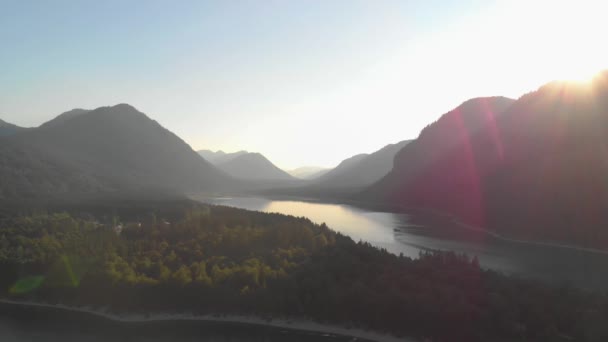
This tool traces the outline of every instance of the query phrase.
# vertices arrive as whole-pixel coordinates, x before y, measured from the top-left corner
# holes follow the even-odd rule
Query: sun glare
[[[594,67],[590,67],[585,65],[572,65],[568,68],[564,68],[564,69],[560,76],[561,80],[577,82],[582,83],[587,83],[591,81],[597,74],[601,68]]]

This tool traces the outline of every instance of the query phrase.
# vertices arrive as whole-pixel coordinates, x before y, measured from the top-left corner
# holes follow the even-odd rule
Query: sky
[[[195,149],[259,151],[280,167],[290,169],[302,166],[333,166],[355,154],[372,152],[390,143],[415,138],[421,129],[469,98],[500,95],[516,98],[554,79],[585,79],[608,66],[608,49],[605,43],[604,6],[601,1],[496,1],[286,0],[228,1],[92,0],[0,0],[0,119],[23,126],[36,126],[73,107],[90,109],[121,103],[131,104],[185,140]]]

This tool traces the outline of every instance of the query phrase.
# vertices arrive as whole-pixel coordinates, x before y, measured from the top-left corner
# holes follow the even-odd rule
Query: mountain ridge
[[[59,165],[68,174],[87,179],[96,184],[93,189],[104,189],[108,191],[151,188],[185,192],[212,191],[231,188],[239,183],[200,157],[180,138],[132,106],[125,104],[120,104],[115,106],[101,107],[91,111],[77,110],[78,115],[59,115],[60,120],[23,133],[6,138],[11,142],[5,146],[14,148],[13,152],[5,150],[6,155],[13,155],[15,150],[24,150],[36,158],[41,158],[51,165]],[[59,177],[56,192],[69,193],[80,186],[70,187],[71,181]],[[17,175],[11,175],[14,182],[19,185],[31,182],[32,178],[24,178]],[[5,170],[6,175],[12,174],[12,170]],[[92,190],[84,186],[86,192]],[[53,192],[47,189],[44,193]],[[48,179],[41,182],[48,183]]]
[[[466,223],[492,230],[504,235],[521,239],[566,242],[586,247],[608,249],[608,213],[608,182],[604,175],[608,173],[608,165],[602,152],[608,147],[608,72],[602,72],[588,84],[562,81],[549,83],[519,98],[498,115],[486,115],[483,106],[479,105],[478,116],[483,119],[477,130],[470,130],[453,110],[449,120],[441,119],[423,131],[415,143],[405,147],[396,158],[395,167],[386,177],[366,190],[361,198],[373,201],[382,200],[395,205],[429,208],[454,215]]]

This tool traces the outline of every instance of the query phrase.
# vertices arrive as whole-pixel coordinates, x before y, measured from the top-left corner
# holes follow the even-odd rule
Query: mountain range
[[[332,169],[324,171],[322,175],[308,180],[305,184],[292,184],[288,187],[281,188],[277,187],[269,189],[263,189],[264,195],[283,195],[339,199],[346,199],[356,194],[377,181],[390,172],[393,167],[393,161],[396,154],[411,141],[406,140],[398,143],[388,145],[379,150],[369,154],[364,153],[355,155],[344,160],[337,166]]]
[[[283,194],[346,199],[385,204],[402,208],[424,208],[453,215],[465,223],[516,238],[566,243],[608,249],[608,136],[608,72],[603,72],[588,84],[569,82],[552,82],[515,100],[503,97],[487,97],[468,100],[423,129],[417,139],[389,145],[371,154],[359,154],[345,160],[335,168],[309,180],[298,179],[277,167],[261,154],[242,151],[235,153],[203,151],[196,152],[181,139],[130,105],[124,104],[91,110],[77,109],[62,114],[38,127],[26,129],[0,121],[0,199],[38,198],[152,189],[176,193],[217,193],[259,191],[269,194]]]

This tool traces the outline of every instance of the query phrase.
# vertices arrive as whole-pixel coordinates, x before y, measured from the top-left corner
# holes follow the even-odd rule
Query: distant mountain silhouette
[[[306,166],[295,169],[287,171],[287,172],[294,177],[305,180],[310,180],[318,178],[330,171],[331,169],[327,168],[310,166]]]
[[[236,178],[249,181],[293,181],[297,179],[276,166],[264,156],[259,153],[240,151],[232,153],[226,153],[220,150],[216,152],[208,150],[199,150],[198,154],[214,165],[228,174]],[[256,188],[263,185],[259,183],[254,184],[247,184],[252,187]]]
[[[364,159],[370,155],[366,153],[361,153],[348,158],[340,162],[335,168],[331,169],[327,172],[321,177],[316,181],[322,181],[334,178],[346,173],[354,168]]]
[[[0,119],[0,136],[8,136],[22,131],[26,129],[10,123],[4,121]]]
[[[189,192],[210,191],[229,188],[237,182],[200,157],[181,139],[129,105],[122,104],[111,107],[103,107],[90,111],[78,110],[65,113],[38,128],[16,135],[4,138],[0,152],[0,176],[3,180],[2,189],[5,197],[18,196],[23,193],[38,194],[50,194],[95,191],[109,191],[152,188],[173,191]]]
[[[316,182],[324,187],[335,188],[360,188],[368,186],[379,180],[392,170],[394,158],[398,151],[411,141],[403,141],[398,143],[388,145],[381,149],[371,154],[362,154],[356,155],[343,161],[335,168],[318,178]]]
[[[486,227],[504,234],[521,238],[563,242],[608,249],[608,103],[608,72],[603,72],[589,84],[569,82],[553,82],[523,96],[515,102],[500,98],[478,99],[467,102],[422,131],[416,142],[407,146],[398,154],[393,171],[364,194],[369,199],[384,199],[396,205],[426,207],[453,214],[468,223]]]
[[[359,154],[344,160],[336,167],[328,171],[319,177],[309,180],[303,184],[290,184],[282,188],[278,186],[274,188],[264,190],[263,193],[267,195],[280,195],[301,196],[331,199],[343,199],[351,196],[361,191],[386,175],[392,168],[395,155],[401,148],[409,143],[409,141],[403,141],[396,144],[391,144],[371,154]]]
[[[277,180],[286,181],[295,180],[295,178],[274,165],[269,160],[259,153],[246,153],[218,164],[218,167],[233,177],[245,180]]]
[[[220,150],[221,151],[214,152],[210,150],[201,150],[196,152],[206,160],[215,165],[217,165],[231,160],[237,157],[249,153],[246,151],[240,151],[232,153],[226,153]]]

